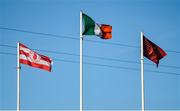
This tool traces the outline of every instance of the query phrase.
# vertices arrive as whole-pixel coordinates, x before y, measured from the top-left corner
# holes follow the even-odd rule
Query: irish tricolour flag
[[[99,24],[95,22],[92,18],[87,15],[83,13],[82,16],[83,20],[82,18],[83,22],[83,30],[84,28],[83,33],[83,35],[96,35],[102,38],[103,39],[111,39],[112,37],[112,33],[111,35],[112,30],[112,26],[104,24]]]

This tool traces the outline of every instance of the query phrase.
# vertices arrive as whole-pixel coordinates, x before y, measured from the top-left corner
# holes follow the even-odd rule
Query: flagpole
[[[19,56],[19,41],[17,44],[17,111],[20,111],[20,69]]]
[[[144,108],[144,61],[143,48],[143,32],[141,32],[141,107],[142,111],[146,110]]]
[[[83,111],[83,42],[82,27],[82,11],[80,11],[80,111]]]

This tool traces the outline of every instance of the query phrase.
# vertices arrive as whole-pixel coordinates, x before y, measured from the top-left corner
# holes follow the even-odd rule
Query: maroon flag
[[[144,36],[143,37],[143,52],[144,56],[155,63],[156,63],[156,64],[158,68],[159,60],[161,59],[165,56],[167,55],[165,51],[155,44],[149,40]]]

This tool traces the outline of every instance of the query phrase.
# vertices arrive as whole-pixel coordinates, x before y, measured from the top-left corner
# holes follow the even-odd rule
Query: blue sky
[[[22,65],[21,76],[21,109],[54,109],[59,110],[72,109],[70,110],[79,109],[79,33],[79,13],[81,9],[98,23],[110,24],[113,28],[113,38],[110,40],[103,40],[95,36],[84,36],[84,61],[84,108],[93,110],[102,109],[112,110],[113,109],[120,110],[141,109],[140,68],[140,32],[143,31],[148,38],[162,48],[167,51],[167,56],[160,61],[158,70],[155,64],[145,58],[145,70],[144,74],[145,88],[145,109],[180,109],[180,65],[179,61],[180,55],[179,45],[180,27],[180,19],[179,8],[180,2],[177,0],[98,0],[75,0],[71,1],[63,0],[14,0],[0,0],[0,89],[0,109],[16,109],[16,59],[16,43],[19,41],[32,49],[47,50],[37,52],[48,56],[53,59],[53,67],[51,73],[24,65]],[[102,57],[107,59],[99,59],[93,57]],[[56,51],[56,53],[51,53],[46,51]],[[132,70],[133,67],[137,70]],[[94,56],[89,58],[87,56]]]

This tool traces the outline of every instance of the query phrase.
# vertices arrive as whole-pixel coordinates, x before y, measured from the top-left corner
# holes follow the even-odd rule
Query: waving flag
[[[83,35],[96,35],[102,38],[103,39],[111,39],[112,37],[112,33],[111,35],[112,30],[112,26],[104,24],[99,24],[95,23],[95,21],[87,15],[83,13],[82,15],[84,26],[83,24],[84,28]]]
[[[51,66],[52,60],[48,57],[37,53],[31,50],[27,47],[24,45],[20,43],[19,46],[19,59],[20,63],[28,65],[34,67],[49,71],[50,73],[51,69]]]
[[[165,56],[167,55],[165,51],[155,44],[149,40],[144,36],[143,37],[143,47],[144,51],[143,49],[144,55],[145,57],[157,64],[157,68],[158,66],[160,58],[161,59]]]

